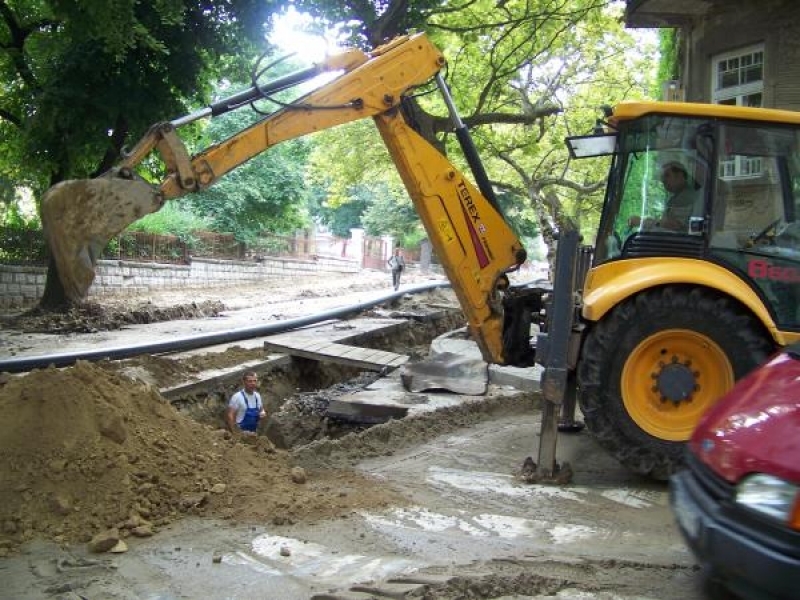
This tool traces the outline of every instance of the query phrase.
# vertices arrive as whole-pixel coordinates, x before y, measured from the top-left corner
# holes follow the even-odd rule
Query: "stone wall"
[[[89,300],[99,300],[108,296],[144,294],[153,289],[176,289],[219,286],[228,283],[248,283],[311,272],[356,273],[360,270],[360,265],[352,260],[321,257],[311,262],[289,258],[268,257],[258,262],[202,259],[194,258],[190,265],[174,265],[117,261],[99,261],[96,270],[96,278],[89,292]],[[0,310],[21,309],[34,306],[43,294],[46,276],[46,267],[0,265]]]

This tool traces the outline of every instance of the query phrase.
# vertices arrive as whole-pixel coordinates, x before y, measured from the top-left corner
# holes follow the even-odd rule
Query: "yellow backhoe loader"
[[[663,480],[682,464],[683,446],[702,414],[739,379],[776,349],[800,338],[800,112],[710,104],[648,102],[620,104],[610,111],[596,134],[566,139],[573,157],[611,156],[611,162],[604,204],[590,262],[566,258],[563,266],[584,265],[562,285],[567,289],[574,280],[578,299],[571,324],[555,323],[553,333],[571,328],[565,369],[575,376],[580,406],[588,428],[602,445],[633,471]]]
[[[415,89],[435,79],[456,121],[458,117],[441,73],[446,60],[423,33],[398,38],[368,54],[357,50],[347,50],[310,69],[258,86],[185,117],[154,125],[123,160],[109,173],[94,180],[69,180],[56,185],[42,198],[42,219],[46,238],[67,296],[75,302],[85,298],[93,280],[96,261],[108,241],[132,222],[159,209],[165,201],[209,187],[228,172],[278,143],[355,120],[372,117],[406,186],[446,272],[458,296],[471,329],[487,362],[502,362],[502,311],[498,311],[497,286],[507,272],[525,261],[525,251],[500,214],[490,186],[463,123],[456,123],[457,134],[464,144],[479,189],[409,125],[403,117],[402,103]],[[299,84],[327,71],[342,71],[336,78],[222,142],[190,157],[176,129],[197,119],[215,116]],[[135,168],[154,150],[167,166],[163,180],[154,186],[136,175]]]
[[[558,480],[560,467],[556,460],[556,427],[573,425],[577,398],[588,428],[617,459],[638,473],[663,480],[681,465],[683,445],[701,414],[738,379],[778,347],[800,339],[797,290],[800,279],[800,234],[796,227],[800,205],[800,115],[791,112],[712,105],[665,103],[620,104],[607,115],[596,134],[567,139],[571,155],[612,157],[605,202],[595,243],[587,248],[574,231],[561,232],[552,287],[509,287],[507,274],[526,261],[525,250],[501,214],[489,181],[441,75],[446,59],[423,33],[399,38],[369,53],[353,50],[332,57],[316,67],[255,87],[188,116],[155,125],[111,172],[94,180],[65,181],[47,192],[42,202],[42,218],[49,246],[67,295],[76,302],[85,298],[93,280],[95,263],[107,241],[141,216],[158,210],[165,201],[209,187],[223,175],[279,142],[371,116],[385,143],[463,309],[471,333],[487,362],[527,367],[539,362],[545,366],[542,387],[545,400],[538,462],[531,471],[531,480]],[[185,124],[233,110],[332,70],[342,72],[332,80],[213,147],[190,156],[176,130]],[[413,129],[403,110],[408,95],[432,81],[438,85],[471,172],[470,179]],[[163,179],[155,184],[144,181],[135,169],[152,152],[158,152],[166,167]],[[683,198],[675,206],[659,179],[670,164],[687,182]]]

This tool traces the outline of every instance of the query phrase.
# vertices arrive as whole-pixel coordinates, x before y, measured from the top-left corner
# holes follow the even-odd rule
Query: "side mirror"
[[[571,158],[583,158],[614,155],[616,149],[617,133],[604,133],[595,135],[566,137],[565,141],[570,153]]]

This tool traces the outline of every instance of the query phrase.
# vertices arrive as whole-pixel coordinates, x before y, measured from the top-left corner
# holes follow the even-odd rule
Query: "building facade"
[[[628,0],[626,4],[626,23],[629,27],[676,28],[678,32],[679,79],[666,85],[664,99],[800,110],[800,4],[795,0]]]

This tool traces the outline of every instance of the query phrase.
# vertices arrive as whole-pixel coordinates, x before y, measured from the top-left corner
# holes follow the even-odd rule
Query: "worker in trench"
[[[226,414],[226,421],[230,431],[235,433],[242,432],[255,435],[260,420],[266,417],[266,413],[261,396],[256,390],[258,386],[258,378],[256,372],[248,371],[243,374],[242,381],[242,387],[230,397]]]

